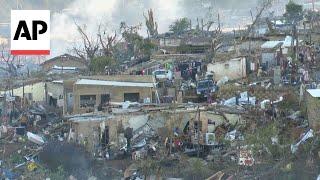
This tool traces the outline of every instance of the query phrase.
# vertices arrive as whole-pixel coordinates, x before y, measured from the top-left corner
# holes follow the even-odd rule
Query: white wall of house
[[[25,97],[28,98],[30,97],[29,101],[30,100],[37,102],[41,102],[45,101],[45,83],[41,82],[33,84],[30,85],[26,85],[23,90],[23,87],[18,87],[20,88],[13,89],[13,94],[14,96],[18,96],[22,98],[23,96],[23,92],[25,93]],[[4,94],[4,91],[0,91],[0,94]],[[8,90],[7,93],[11,93],[11,90]]]
[[[246,77],[246,58],[242,57],[240,58],[238,58],[232,59],[228,61],[212,63],[208,64],[207,69],[208,72],[214,72],[214,77],[216,81],[217,81],[226,76],[230,79],[229,80],[239,79],[245,77]]]

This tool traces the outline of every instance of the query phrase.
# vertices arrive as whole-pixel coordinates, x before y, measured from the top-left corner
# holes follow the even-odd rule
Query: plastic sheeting
[[[311,128],[308,132],[304,133],[303,137],[302,137],[298,143],[294,144],[291,145],[291,151],[292,153],[296,153],[296,151],[297,151],[300,144],[304,142],[308,139],[313,137],[314,135],[313,136],[313,131]]]
[[[256,101],[256,97],[248,97],[248,93],[247,91],[245,92],[240,93],[240,96],[238,100],[239,101],[239,105],[244,105],[246,104],[255,105]],[[236,104],[236,97],[233,97],[223,102],[223,105],[230,106],[235,106]]]
[[[39,136],[30,132],[27,132],[28,141],[29,139],[30,141],[35,143],[39,145],[41,145],[45,143],[42,137]]]

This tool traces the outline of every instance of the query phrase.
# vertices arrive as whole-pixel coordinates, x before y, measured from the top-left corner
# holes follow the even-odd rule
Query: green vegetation
[[[181,45],[178,47],[177,46],[177,51],[181,53],[190,53],[192,51],[192,47],[191,47],[188,45],[183,44]]]
[[[21,155],[17,154],[13,154],[12,156],[11,154],[10,161],[11,163],[16,164],[23,163],[24,161],[24,159]]]
[[[158,34],[158,26],[157,22],[154,21],[153,10],[151,9],[149,10],[148,11],[148,16],[145,16],[144,14],[145,19],[145,23],[148,30],[147,30],[149,35],[152,37]]]
[[[179,35],[183,33],[188,30],[188,29],[190,25],[189,19],[187,18],[184,18],[176,20],[173,24],[171,24],[169,28],[170,30],[171,31],[175,34]]]
[[[141,51],[142,49],[143,54],[144,54],[149,57],[150,57],[153,51],[154,50],[155,50],[157,46],[154,43],[147,39],[146,38],[143,42],[143,43],[140,47]]]
[[[138,167],[144,176],[144,178],[145,180],[149,178],[149,176],[156,174],[159,176],[159,175],[161,172],[161,168],[158,161],[157,161],[153,159],[148,157],[147,159],[142,159],[144,160],[139,161]]]
[[[111,66],[115,64],[115,60],[111,57],[101,56],[100,57],[96,57],[91,61],[90,66],[90,70],[93,72],[97,73],[101,73],[105,72],[105,67],[107,66]]]
[[[273,158],[279,158],[283,155],[281,146],[278,145],[282,142],[281,141],[279,135],[280,130],[278,122],[274,122],[267,125],[256,130],[255,133],[246,135],[245,139],[248,145],[252,145],[253,154],[256,156],[257,155],[262,151],[265,152]],[[273,138],[274,138],[278,139],[278,143],[273,144],[272,139]],[[283,141],[285,142],[283,143],[289,143],[287,142]]]
[[[204,179],[208,177],[210,171],[207,165],[204,160],[197,158],[193,158],[189,159],[189,167],[188,165],[185,169],[186,172],[184,173],[193,179],[193,180],[200,179]]]
[[[297,4],[291,0],[290,0],[288,4],[286,6],[286,11],[284,15],[287,21],[291,23],[297,22],[298,21],[302,19],[303,17],[303,10],[302,5]]]
[[[148,39],[144,39],[141,35],[138,34],[138,30],[140,29],[140,25],[132,26],[128,26],[125,22],[121,22],[120,26],[120,30],[122,33],[122,37],[124,38],[128,45],[128,50],[127,48],[126,52],[122,52],[122,54],[127,54],[124,56],[128,57],[132,57],[133,56],[137,58],[143,58],[147,57],[148,58],[151,56],[152,52],[156,47],[157,46]]]
[[[62,180],[66,179],[66,174],[62,166],[59,166],[55,172],[51,172],[49,176],[51,179],[58,180]]]
[[[285,97],[285,101],[280,102],[279,104],[279,108],[285,111],[288,111],[294,108],[296,109],[294,110],[299,110],[299,100],[295,94],[293,93],[288,93]]]

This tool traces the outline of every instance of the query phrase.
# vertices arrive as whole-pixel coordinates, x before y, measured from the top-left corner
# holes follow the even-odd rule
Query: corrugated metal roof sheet
[[[72,122],[82,122],[99,121],[103,121],[111,119],[111,118],[115,116],[109,115],[108,116],[102,115],[86,114],[82,114],[84,115],[76,115],[70,116],[70,117],[69,121]]]
[[[77,67],[64,67],[56,66],[56,65],[51,69],[58,70],[77,70]]]
[[[320,89],[308,89],[307,92],[313,97],[320,97]]]
[[[53,81],[52,82],[52,83],[63,84],[63,80],[55,80]]]
[[[276,48],[280,43],[284,43],[281,45],[284,47],[291,47],[292,40],[292,36],[286,36],[284,40],[282,41],[268,41],[261,45],[261,48],[268,49]],[[294,40],[294,45],[296,45],[297,41],[298,40]]]
[[[281,41],[268,41],[263,44],[261,46],[262,49],[271,49],[275,48],[281,44],[279,43],[284,43]]]
[[[147,87],[151,88],[155,86],[154,85],[153,83],[149,83],[133,82],[127,82],[111,81],[95,80],[85,79],[81,79],[76,82],[76,85],[94,85],[111,86],[129,87]]]

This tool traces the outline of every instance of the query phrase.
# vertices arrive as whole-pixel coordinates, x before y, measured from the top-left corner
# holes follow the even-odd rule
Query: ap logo
[[[11,10],[11,55],[50,55],[50,10]]]

